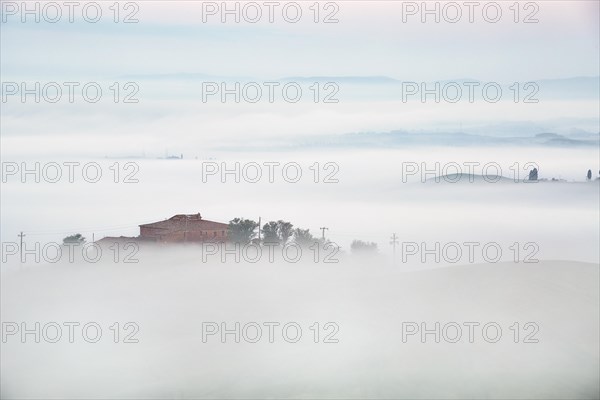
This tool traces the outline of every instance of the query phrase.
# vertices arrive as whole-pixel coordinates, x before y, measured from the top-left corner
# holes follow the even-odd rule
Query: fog
[[[229,253],[192,245],[150,245],[105,247],[98,262],[85,261],[77,248],[72,262],[64,254],[57,262],[29,253],[21,263],[18,254],[3,247],[1,312],[5,337],[2,354],[2,396],[12,398],[258,398],[262,397],[327,398],[596,398],[598,391],[599,180],[586,181],[586,169],[598,170],[596,149],[540,148],[422,148],[406,149],[220,153],[197,159],[81,159],[80,164],[98,162],[104,175],[98,183],[88,183],[78,174],[55,183],[33,181],[33,175],[7,175],[2,200],[2,241],[18,243],[17,233],[25,231],[24,248],[31,250],[78,232],[96,241],[105,236],[138,236],[138,224],[163,220],[176,214],[201,212],[203,218],[226,223],[236,217],[289,221],[319,237],[323,226],[336,251],[303,250],[300,258],[276,248],[272,261],[264,247],[257,262],[252,249]],[[236,164],[279,162],[270,184],[266,168],[257,184],[249,181],[256,173],[222,174],[223,170]],[[467,174],[456,184],[448,181],[454,172],[449,165],[475,163],[471,183]],[[360,254],[349,247],[354,239],[377,243],[377,254]],[[292,184],[293,174],[282,175],[283,164],[298,163],[303,178]],[[539,183],[525,183],[530,161],[539,167]],[[135,183],[124,183],[127,162],[136,163]],[[57,323],[63,336],[55,343],[48,342]],[[103,334],[96,344],[84,339],[94,338],[97,325]],[[389,240],[396,232],[398,243],[395,256]],[[235,332],[238,323],[239,344],[233,332],[221,337],[222,328]],[[465,243],[477,243],[471,259]],[[261,339],[253,343],[257,324],[261,329]],[[302,330],[302,339],[294,340],[296,325]],[[496,163],[501,169],[482,169],[487,163]],[[66,324],[74,323],[73,344]],[[481,251],[486,244],[494,244],[491,254]],[[115,184],[113,174],[115,161],[120,174]],[[83,336],[82,326],[96,324]],[[40,344],[34,341],[37,321]],[[496,343],[496,325],[503,331]],[[454,344],[457,324],[462,332]],[[506,178],[492,184],[497,174]],[[331,161],[337,168],[324,168]]]
[[[598,264],[546,260],[536,264],[483,264],[408,272],[382,264],[379,258],[343,256],[336,264],[270,262],[248,263],[202,262],[197,248],[140,249],[137,264],[80,263],[30,267],[2,272],[2,312],[4,321],[26,321],[31,331],[38,320],[42,327],[54,321],[61,325],[63,337],[57,344],[44,341],[55,334],[51,327],[37,344],[30,333],[25,344],[20,342],[19,333],[8,336],[2,352],[2,396],[9,398],[255,398],[259,397],[328,398],[596,398],[598,391]],[[242,333],[237,344],[233,332],[221,339],[220,332],[202,337],[207,322],[234,331],[236,321],[241,327],[260,325],[263,334],[255,343],[255,327]],[[102,328],[102,337],[96,344],[84,341],[81,326],[92,321]],[[402,337],[409,321],[432,331],[421,341],[420,332]],[[65,321],[81,323],[74,328],[74,343],[68,343]],[[286,323],[297,323],[302,333],[299,339],[292,327],[285,337],[281,330]],[[491,327],[484,338],[482,326],[494,322],[501,328],[500,339]],[[114,322],[121,323],[119,343],[114,343]],[[435,342],[435,323],[448,327]],[[138,343],[123,343],[124,334],[131,334]],[[476,323],[470,344],[467,323]],[[123,329],[126,322],[135,323],[139,330]],[[460,340],[456,336],[452,322],[461,326]],[[320,323],[317,344],[314,335],[314,322]],[[519,322],[519,335],[515,342],[514,322]],[[266,323],[273,323],[272,344]],[[92,328],[87,337],[97,337]]]
[[[0,398],[5,399],[286,399],[597,399],[600,395],[600,123],[598,1],[508,2],[401,2],[379,1],[274,2],[89,2],[85,5],[57,2],[36,3],[2,1],[0,47],[0,167],[0,314]]]
[[[524,148],[460,148],[422,147],[418,148],[381,150],[312,150],[308,151],[224,153],[213,151],[198,159],[127,159],[81,159],[73,174],[74,183],[69,183],[67,169],[63,166],[61,179],[55,184],[44,179],[54,177],[54,171],[40,166],[40,183],[35,183],[35,174],[24,174],[20,160],[16,159],[18,171],[5,177],[7,182],[3,184],[2,207],[11,212],[2,214],[1,234],[4,242],[17,242],[19,231],[28,234],[24,243],[45,242],[61,242],[66,235],[80,233],[90,240],[110,236],[138,236],[139,224],[163,220],[177,214],[194,214],[200,212],[205,219],[226,223],[236,217],[266,221],[282,219],[321,237],[320,226],[329,228],[326,236],[347,251],[353,239],[376,242],[381,253],[390,255],[389,237],[396,232],[401,242],[492,241],[502,243],[539,243],[541,259],[557,259],[598,262],[599,220],[598,149]],[[507,180],[496,182],[479,179],[471,183],[467,176],[455,183],[433,177],[455,173],[457,165],[465,175],[470,164],[474,175],[503,175]],[[557,182],[523,183],[533,165],[538,165],[540,179],[563,179]],[[82,167],[91,163],[99,164],[102,175],[97,183],[90,183],[83,178],[94,178],[94,168],[84,177]],[[594,172],[592,181],[586,181],[585,174],[589,168]],[[271,175],[266,163],[275,163]],[[284,174],[284,166],[297,166]],[[73,159],[55,160],[60,165]],[[237,162],[239,174],[226,171],[234,171]],[[33,161],[25,166],[33,169]]]

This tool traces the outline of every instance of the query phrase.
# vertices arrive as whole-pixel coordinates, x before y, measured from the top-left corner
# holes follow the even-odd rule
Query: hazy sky
[[[132,74],[197,73],[268,78],[320,75],[384,75],[402,79],[427,80],[465,78],[505,81],[599,75],[598,1],[554,1],[520,2],[519,23],[514,23],[515,11],[510,9],[512,2],[498,1],[502,13],[498,23],[485,22],[483,9],[485,2],[472,10],[473,23],[468,22],[469,8],[460,6],[461,18],[455,23],[450,23],[457,11],[443,1],[440,5],[440,22],[436,24],[434,15],[426,15],[426,23],[421,22],[422,10],[410,9],[406,2],[378,1],[339,1],[332,5],[320,2],[319,21],[331,14],[339,23],[313,23],[314,11],[310,9],[312,2],[299,2],[303,14],[298,23],[287,23],[283,17],[283,1],[273,12],[274,23],[268,23],[269,9],[258,1],[262,15],[258,23],[245,22],[244,17],[253,18],[255,11],[240,4],[240,23],[235,23],[233,15],[226,16],[228,23],[221,23],[221,9],[209,16],[207,2],[179,1],[138,1],[139,10],[121,8],[120,19],[133,11],[139,23],[113,23],[112,2],[100,2],[103,16],[98,23],[87,23],[81,17],[81,9],[75,9],[75,23],[68,23],[68,10],[64,8],[59,23],[45,23],[42,10],[39,24],[29,15],[27,23],[21,23],[21,9],[14,15],[6,11],[8,2],[3,0],[1,77],[111,77]],[[485,16],[493,20],[496,10],[488,7]],[[522,23],[527,16],[537,19],[538,23]],[[294,17],[294,10],[289,8],[286,15]]]
[[[156,80],[144,78],[185,73],[251,78],[259,82],[297,76],[388,76],[403,81],[470,79],[507,84],[534,80],[599,75],[598,1],[480,2],[471,10],[461,2],[426,3],[427,10],[439,9],[439,13],[423,13],[423,2],[364,1],[314,2],[278,2],[271,11],[265,2],[227,2],[227,10],[239,9],[239,23],[235,22],[236,14],[223,13],[223,2],[175,1],[119,2],[119,23],[115,23],[114,2],[83,3],[74,10],[74,23],[69,22],[69,8],[62,6],[59,22],[51,23],[58,15],[48,2],[39,4],[39,22],[35,22],[36,15],[23,13],[24,5],[33,11],[36,3],[2,1],[1,70],[2,82],[101,82],[105,95],[100,102],[92,104],[84,102],[35,103],[30,96],[24,105],[17,94],[2,105],[2,155],[55,151],[70,154],[161,154],[166,150],[202,153],[203,147],[223,143],[237,146],[250,140],[278,140],[284,137],[402,129],[480,132],[482,126],[507,122],[516,126],[509,134],[519,136],[543,132],[569,133],[574,130],[598,131],[598,93],[591,98],[566,98],[575,91],[564,87],[559,98],[545,99],[536,104],[514,103],[508,88],[500,103],[408,104],[378,94],[377,88],[358,85],[355,89],[340,81],[340,104],[311,103],[308,88],[302,102],[295,104],[204,103],[198,79]],[[132,80],[139,83],[139,104],[113,103],[109,87],[116,81],[122,83]],[[98,23],[87,22],[83,15],[84,4],[98,4],[101,12]],[[94,8],[88,8],[85,17],[89,20],[96,18]],[[126,16],[137,19],[138,23],[123,23]],[[261,12],[258,23],[249,22]],[[328,18],[339,22],[323,23]]]

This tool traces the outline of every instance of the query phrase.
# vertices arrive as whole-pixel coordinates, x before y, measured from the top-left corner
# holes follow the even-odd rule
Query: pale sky
[[[473,10],[474,23],[468,23],[469,8],[461,6],[461,19],[455,23],[447,22],[443,17],[454,18],[455,12],[446,2],[440,3],[440,23],[435,23],[433,15],[426,16],[427,22],[421,23],[421,9],[412,15],[406,3],[389,1],[337,1],[334,6],[321,1],[319,21],[332,12],[338,23],[314,23],[313,2],[299,2],[303,14],[298,23],[287,23],[283,18],[283,1],[273,12],[275,23],[268,23],[268,8],[258,1],[263,18],[255,24],[244,21],[244,3],[240,3],[240,23],[235,23],[231,14],[225,24],[221,23],[221,9],[214,15],[205,15],[208,23],[203,23],[203,9],[211,2],[189,1],[137,1],[138,9],[121,9],[120,18],[134,10],[139,23],[112,23],[113,13],[109,8],[113,2],[100,2],[103,13],[100,22],[93,24],[82,20],[80,11],[75,11],[76,23],[67,23],[67,9],[58,23],[34,22],[21,23],[21,9],[14,15],[3,14],[1,45],[2,78],[24,77],[108,77],[136,74],[201,73],[217,75],[271,78],[290,76],[350,76],[383,75],[401,79],[428,80],[470,78],[500,81],[563,78],[577,76],[597,76],[599,68],[598,1],[554,1],[520,2],[519,23],[514,23],[513,1],[500,1],[501,17],[498,23],[485,22],[483,11],[484,2]],[[528,15],[540,21],[536,23],[522,23]],[[3,11],[12,2],[2,1]],[[495,12],[493,8],[486,12],[492,19]],[[404,6],[406,22],[402,22]]]
[[[509,134],[519,136],[542,132],[567,134],[575,130],[598,132],[598,95],[576,98],[570,86],[557,98],[543,98],[538,104],[513,103],[509,91],[499,104],[404,104],[396,97],[378,96],[378,88],[359,86],[354,91],[340,83],[340,104],[314,104],[307,97],[297,104],[202,103],[198,80],[156,80],[139,78],[139,104],[113,103],[109,87],[114,81],[125,82],[136,76],[190,73],[267,80],[303,76],[386,76],[405,81],[425,81],[471,79],[505,83],[599,75],[598,1],[480,2],[472,14],[474,22],[469,22],[469,9],[461,2],[439,2],[440,22],[436,23],[433,15],[425,14],[426,22],[422,23],[421,2],[364,1],[280,2],[273,14],[274,22],[269,24],[267,2],[239,3],[240,11],[246,10],[237,24],[231,14],[223,24],[219,9],[223,2],[173,1],[119,2],[119,23],[114,23],[114,1],[98,1],[102,16],[96,24],[82,18],[83,3],[75,12],[75,22],[70,24],[66,7],[57,23],[46,22],[53,17],[47,2],[40,3],[40,23],[20,9],[24,3],[1,0],[1,65],[2,82],[94,81],[103,83],[105,96],[100,103],[36,102],[20,103],[18,94],[2,106],[2,155],[52,149],[67,154],[161,154],[167,146],[176,151],[265,140],[270,143],[288,138],[358,132],[383,132],[400,129],[507,133],[489,125],[508,124],[515,127]],[[253,25],[242,17],[253,17],[249,10],[257,4],[264,18]],[[282,9],[288,7],[287,17],[296,17],[289,4],[303,11],[297,24],[285,21]],[[133,12],[139,23],[123,23],[123,18]],[[487,22],[496,17],[494,6],[501,10],[498,23]],[[447,21],[457,16],[456,4],[462,15],[456,24]],[[326,16],[337,19],[338,23],[322,23]],[[516,3],[519,7],[518,22],[514,23]],[[587,83],[585,89],[594,92],[593,84]],[[523,23],[527,17],[539,22]],[[316,6],[319,22],[314,22]],[[31,10],[36,2],[27,2]],[[227,2],[231,10],[236,2]]]

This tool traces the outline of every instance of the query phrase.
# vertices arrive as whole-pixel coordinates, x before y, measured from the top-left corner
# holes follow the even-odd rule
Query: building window
[[[215,230],[213,233],[214,238],[215,237],[217,236],[217,232]]]

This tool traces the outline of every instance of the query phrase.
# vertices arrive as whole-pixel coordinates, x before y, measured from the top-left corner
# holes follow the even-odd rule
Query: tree
[[[266,243],[285,244],[293,234],[293,225],[289,222],[278,220],[277,222],[273,221],[266,223],[263,227],[264,239],[262,240]]]
[[[293,230],[293,238],[294,242],[301,246],[305,246],[306,247],[311,245],[315,242],[317,241],[309,231],[309,229],[305,229],[297,228]]]
[[[538,172],[537,168],[535,168],[531,170],[529,174],[529,181],[537,181],[538,179]]]
[[[293,235],[294,231],[293,228],[295,226],[290,223],[285,221],[279,220],[278,222],[270,221],[263,225],[263,242],[268,243],[282,244],[286,244],[289,238]]]
[[[353,253],[372,253],[377,252],[377,244],[373,242],[366,242],[359,240],[354,240],[351,244],[351,249]]]
[[[592,171],[590,170],[592,169],[588,170],[587,175],[587,179],[590,180],[591,180],[592,176]]]
[[[85,237],[82,236],[82,235],[78,233],[73,235],[68,236],[63,239],[63,244],[73,244],[71,243],[77,244],[81,244],[85,243]]]
[[[292,223],[280,220],[277,222],[278,226],[278,230],[279,236],[283,244],[285,244],[293,234],[293,224],[290,224]]]
[[[263,241],[266,243],[275,244],[280,245],[280,239],[278,231],[278,223],[274,221],[270,221],[263,226]]]
[[[247,219],[241,218],[235,218],[229,222],[228,229],[228,236],[229,240],[235,243],[240,243],[245,244],[251,241],[254,236],[254,229],[259,226],[255,221]]]

